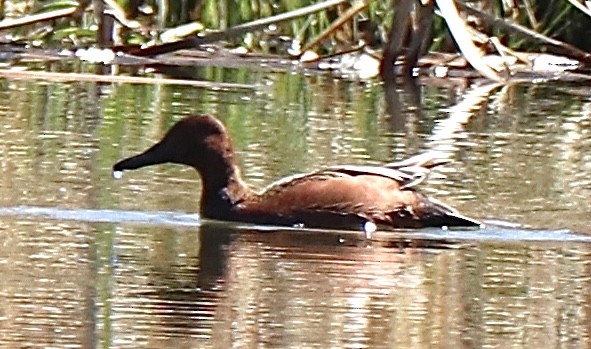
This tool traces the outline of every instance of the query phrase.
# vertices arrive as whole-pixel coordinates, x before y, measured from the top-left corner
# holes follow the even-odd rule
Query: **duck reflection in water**
[[[416,268],[416,263],[445,266],[445,263],[433,263],[435,258],[447,258],[458,251],[453,242],[412,239],[412,247],[407,239],[388,234],[385,239],[372,242],[370,246],[357,233],[348,231],[339,232],[317,230],[299,231],[279,228],[270,234],[224,222],[205,222],[199,226],[198,231],[181,229],[163,229],[150,235],[156,237],[153,252],[147,255],[134,249],[118,277],[118,289],[113,302],[115,322],[129,331],[173,341],[177,338],[196,340],[207,333],[215,343],[228,343],[236,331],[250,332],[250,319],[277,317],[272,323],[261,321],[261,326],[280,324],[288,329],[291,322],[281,316],[282,312],[269,309],[282,309],[291,313],[299,311],[306,316],[333,316],[335,310],[359,312],[358,303],[343,303],[343,297],[360,298],[383,304],[384,298],[398,290],[408,290],[409,282],[421,276],[424,268]],[[199,251],[194,255],[194,248],[180,242],[198,239]],[[368,316],[366,311],[376,311],[371,304],[366,304],[361,316]],[[381,316],[379,311],[370,317]],[[310,330],[316,326],[308,324]],[[239,321],[246,321],[237,327]]]

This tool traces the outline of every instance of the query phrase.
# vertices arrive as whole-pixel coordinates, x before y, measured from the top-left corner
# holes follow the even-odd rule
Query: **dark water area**
[[[0,242],[0,347],[5,348],[226,348],[230,347],[305,348],[540,347],[588,347],[590,326],[591,198],[591,94],[586,87],[556,84],[419,86],[387,90],[379,83],[350,82],[323,76],[308,77],[287,73],[273,74],[208,68],[202,72],[206,79],[244,84],[250,88],[210,89],[178,86],[35,81],[0,79]],[[127,173],[120,181],[111,177],[111,164],[153,144],[178,118],[195,113],[214,113],[223,120],[232,135],[246,181],[260,188],[283,176],[336,164],[374,164],[395,161],[429,149],[444,152],[455,161],[436,170],[419,189],[488,224],[485,229],[376,232],[370,242],[357,231],[328,231],[242,225],[201,220],[197,214],[200,183],[193,170],[168,164]]]

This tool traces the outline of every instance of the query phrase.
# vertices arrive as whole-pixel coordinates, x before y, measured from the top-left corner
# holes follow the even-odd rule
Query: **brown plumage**
[[[160,142],[138,155],[122,160],[113,166],[113,171],[124,171],[167,162],[191,166],[199,172],[202,180],[201,213],[203,217],[222,220],[281,225],[302,225],[306,227],[343,228],[358,228],[367,222],[394,228],[416,228],[432,226],[480,226],[479,222],[461,215],[453,209],[416,191],[413,187],[425,178],[431,168],[442,163],[428,153],[416,156],[404,161],[380,166],[334,166],[311,173],[292,176],[275,182],[260,193],[252,190],[242,181],[230,139],[222,123],[212,116],[191,116],[181,120],[172,127]]]

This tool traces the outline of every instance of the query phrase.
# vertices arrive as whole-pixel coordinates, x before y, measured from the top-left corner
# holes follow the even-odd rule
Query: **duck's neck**
[[[200,210],[202,216],[215,219],[231,220],[235,213],[236,206],[251,196],[256,194],[241,179],[239,168],[234,164],[233,157],[209,162],[207,169],[202,169],[196,168],[200,174],[203,184],[201,197]]]

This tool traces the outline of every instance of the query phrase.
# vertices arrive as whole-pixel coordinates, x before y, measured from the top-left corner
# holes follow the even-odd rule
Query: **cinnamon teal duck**
[[[223,124],[213,116],[202,115],[187,117],[177,122],[160,141],[142,153],[120,161],[113,166],[114,176],[118,177],[126,170],[132,170],[156,164],[171,163],[192,166],[200,175],[202,182],[200,213],[202,217],[219,220],[247,222],[251,223],[341,229],[355,229],[370,224],[378,227],[401,228],[414,228],[452,226],[473,227],[481,226],[478,221],[464,216],[451,207],[417,192],[414,187],[426,177],[431,168],[442,163],[429,153],[418,155],[403,161],[379,166],[362,166],[354,165],[332,166],[309,173],[295,175],[279,180],[260,192],[251,189],[241,178],[231,140]]]

